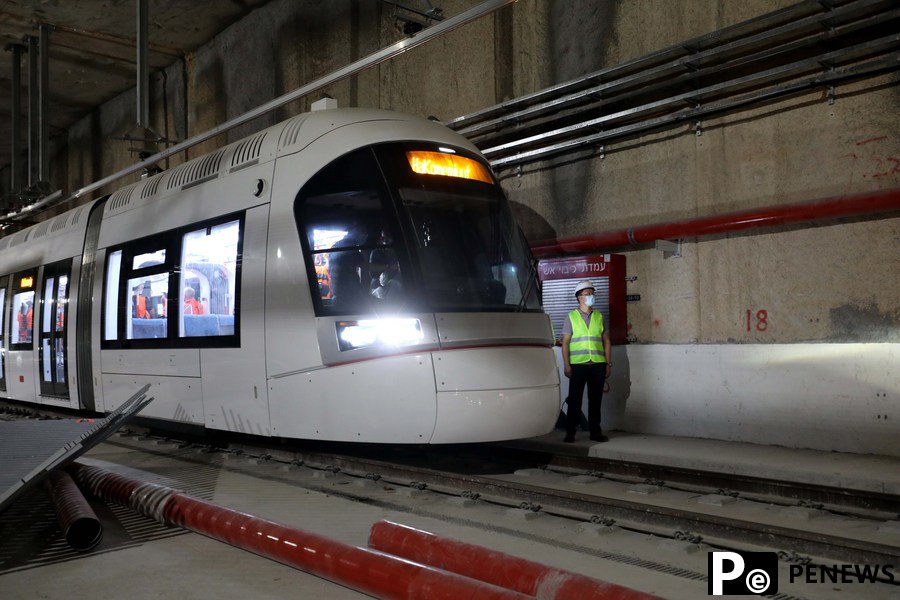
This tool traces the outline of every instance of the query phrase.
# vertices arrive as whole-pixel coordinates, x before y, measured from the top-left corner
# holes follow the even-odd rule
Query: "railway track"
[[[668,469],[642,464],[565,455],[496,445],[444,447],[392,447],[295,442],[279,445],[260,444],[254,437],[232,442],[196,436],[129,432],[111,441],[145,452],[164,454],[200,464],[209,463],[212,456],[221,456],[225,469],[250,470],[257,476],[282,478],[285,471],[302,470],[319,476],[302,484],[308,487],[333,488],[336,477],[406,490],[411,495],[437,494],[466,503],[490,504],[516,512],[549,515],[602,528],[615,528],[710,549],[760,550],[777,551],[784,561],[811,564],[847,563],[862,564],[893,564],[899,552],[900,533],[896,529],[898,498],[885,494],[862,492],[753,477],[731,476],[687,469]],[[379,502],[371,496],[372,489],[348,485],[342,492],[365,502]]]
[[[644,477],[643,465],[603,463],[610,471],[598,473],[595,460],[582,461],[560,456],[524,456],[518,450],[513,457],[504,449],[482,446],[463,450],[455,458],[442,451],[435,456],[432,449],[387,450],[388,458],[372,458],[366,448],[308,444],[278,447],[231,443],[226,447],[175,438],[144,436],[143,441],[225,455],[225,466],[267,465],[284,470],[301,467],[334,477],[345,477],[473,501],[491,503],[511,509],[544,514],[720,549],[777,551],[784,561],[807,563],[893,564],[900,550],[894,542],[898,535],[878,528],[896,519],[896,513],[875,511],[871,506],[890,503],[878,494],[861,501],[861,508],[846,502],[827,509],[824,505],[803,499],[806,486],[746,477],[727,489],[702,487],[703,479],[718,484],[733,483],[722,475],[697,472],[701,481],[688,480],[686,470],[678,473],[678,484]],[[810,486],[811,497],[846,499],[844,491]],[[776,504],[763,491],[786,491],[792,500]],[[737,487],[746,489],[747,499],[728,490]],[[628,475],[608,475],[617,468]]]
[[[821,505],[832,512],[846,511],[850,514],[864,514],[870,510],[875,517],[884,516],[878,513],[896,514],[900,508],[900,498],[891,494],[867,490],[855,490],[839,487],[736,474],[726,474],[702,470],[585,456],[549,453],[532,449],[516,444],[497,446],[492,450],[496,455],[508,460],[525,457],[530,461],[546,464],[549,469],[602,472],[607,476],[631,477],[636,479],[664,481],[667,487],[694,490],[712,489],[730,495],[737,495],[769,502],[801,502],[807,505]]]

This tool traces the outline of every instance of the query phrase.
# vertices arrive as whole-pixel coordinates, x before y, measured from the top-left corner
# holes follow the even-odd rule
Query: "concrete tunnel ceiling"
[[[136,0],[44,0],[34,1],[0,0],[0,44],[22,43],[25,35],[37,35],[36,24],[43,23],[54,27],[50,36],[49,69],[50,81],[48,119],[51,139],[106,101],[136,86]],[[233,23],[271,0],[239,0],[204,2],[202,12],[192,0],[150,1],[149,28],[150,50],[148,59],[152,77],[153,71],[171,64],[202,45]],[[0,58],[0,169],[10,164],[11,90],[11,53],[5,51]],[[23,144],[27,144],[28,74],[28,56],[22,53],[22,112]]]

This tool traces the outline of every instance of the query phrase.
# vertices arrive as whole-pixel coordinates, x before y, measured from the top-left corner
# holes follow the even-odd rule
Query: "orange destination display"
[[[414,172],[421,174],[435,175],[460,178],[480,181],[490,184],[494,183],[489,170],[482,164],[469,158],[447,153],[428,151],[408,151],[406,153],[410,166]]]
[[[33,277],[23,277],[20,281],[20,288],[29,288],[33,287]]]

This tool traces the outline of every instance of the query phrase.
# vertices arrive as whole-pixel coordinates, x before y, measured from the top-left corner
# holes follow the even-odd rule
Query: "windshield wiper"
[[[529,267],[528,274],[528,278],[525,289],[521,298],[517,306],[516,312],[520,312],[524,310],[533,285],[537,278],[537,269],[535,265],[536,261],[532,259],[527,262]]]

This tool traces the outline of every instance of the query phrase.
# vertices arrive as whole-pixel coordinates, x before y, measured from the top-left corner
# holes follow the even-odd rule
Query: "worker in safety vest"
[[[591,281],[580,281],[575,288],[575,296],[579,304],[578,309],[571,311],[563,324],[562,347],[565,374],[570,380],[567,402],[566,435],[563,442],[571,443],[575,441],[575,433],[581,418],[581,408],[585,385],[588,389],[588,421],[591,440],[601,442],[607,441],[601,430],[601,404],[604,384],[611,372],[611,365],[607,360],[611,355],[611,344],[609,334],[605,329],[601,312],[593,309],[595,288]]]
[[[22,342],[26,341],[26,316],[27,308],[24,302],[21,305],[20,309],[17,313],[18,337],[17,342]]]
[[[184,290],[183,314],[188,315],[200,315],[205,314],[202,305],[195,298],[196,293],[194,289],[190,287],[186,287]]]
[[[31,336],[33,328],[33,302],[29,300],[27,303],[27,307],[28,307],[25,319],[26,323],[26,341],[31,341]]]

